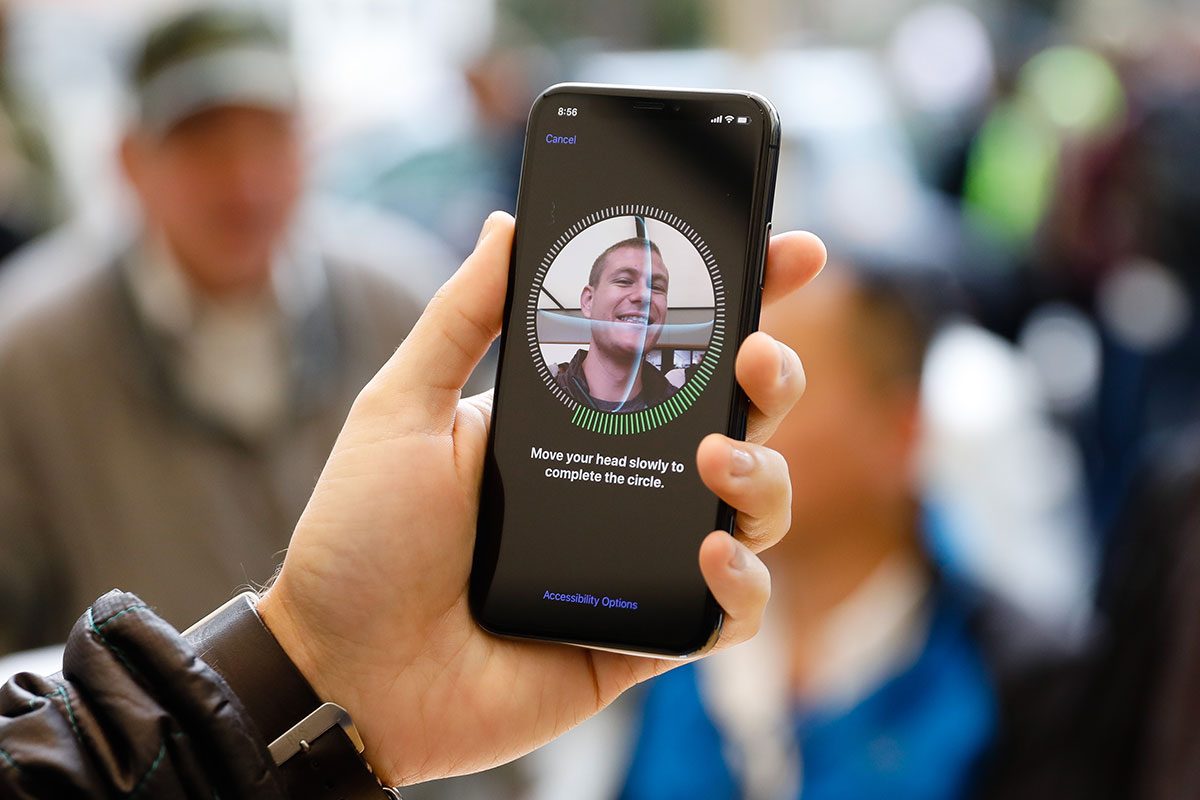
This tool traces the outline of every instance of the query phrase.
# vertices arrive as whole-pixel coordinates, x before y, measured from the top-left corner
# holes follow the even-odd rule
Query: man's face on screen
[[[624,360],[641,358],[656,345],[666,318],[669,275],[661,256],[649,248],[630,246],[618,249],[609,254],[595,285],[584,286],[581,297],[581,306],[584,316],[591,320],[591,344],[612,357]]]

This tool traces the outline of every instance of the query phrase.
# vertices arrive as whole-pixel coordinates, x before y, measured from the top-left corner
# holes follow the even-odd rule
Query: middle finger
[[[760,330],[747,337],[739,350],[735,364],[737,380],[752,403],[747,425],[747,441],[761,444],[769,439],[782,420],[805,392],[806,382],[803,366],[798,356],[791,348]]]
[[[719,434],[710,434],[701,443],[697,452],[698,473],[707,487],[738,512],[735,536],[757,553],[777,543],[791,526],[791,485],[787,462],[779,453],[765,446],[734,440]]]

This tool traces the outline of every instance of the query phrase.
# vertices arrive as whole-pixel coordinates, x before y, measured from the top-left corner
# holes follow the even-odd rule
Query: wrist
[[[324,687],[321,660],[311,652],[311,631],[307,631],[296,618],[294,607],[287,599],[285,590],[278,583],[259,598],[256,607],[259,617],[278,643],[281,648],[322,701],[337,702]]]
[[[359,701],[354,689],[355,684],[352,678],[339,677],[337,651],[319,647],[319,632],[303,616],[299,605],[295,603],[281,576],[268,591],[261,596],[256,607],[259,617],[314,692],[321,702],[335,703],[348,711],[360,731],[364,733],[365,755],[370,763],[378,769],[377,760],[372,753],[368,730],[369,707]],[[382,772],[381,777],[387,777],[387,772]]]

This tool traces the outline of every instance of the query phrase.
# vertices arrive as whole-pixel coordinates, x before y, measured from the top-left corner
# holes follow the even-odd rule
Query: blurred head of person
[[[484,131],[515,134],[523,141],[528,108],[542,88],[559,80],[563,70],[559,57],[536,32],[500,4],[490,42],[464,65],[463,76]]]
[[[918,546],[916,463],[920,434],[920,384],[923,362],[932,329],[931,317],[916,299],[918,295],[896,268],[874,268],[835,260],[809,287],[763,310],[762,328],[799,352],[809,381],[805,396],[776,432],[770,444],[788,459],[793,487],[792,530],[783,550],[809,559],[831,550],[876,552],[900,545]]]
[[[260,290],[269,279],[273,252],[285,235],[303,188],[302,147],[297,122],[298,92],[286,41],[270,20],[253,11],[225,7],[207,7],[175,17],[151,31],[138,52],[132,73],[138,112],[122,143],[122,164],[139,200],[149,233],[162,239],[195,288],[215,298]]]

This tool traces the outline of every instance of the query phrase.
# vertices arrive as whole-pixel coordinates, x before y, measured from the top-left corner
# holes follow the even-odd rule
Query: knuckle
[[[795,360],[794,366],[795,400],[799,400],[806,390],[807,384],[807,376],[805,368],[801,359],[793,351],[793,356]]]
[[[772,539],[771,533],[772,527],[770,521],[763,517],[748,516],[738,524],[740,538],[755,553],[760,552]]]
[[[378,373],[359,392],[352,404],[350,412],[350,417],[376,416],[389,410],[395,400],[388,390],[385,382]]]
[[[741,630],[742,641],[748,640],[756,635],[761,630],[763,618],[763,603],[756,603],[752,610],[742,619]]]
[[[768,419],[761,411],[757,411],[752,414],[747,426],[747,432],[746,441],[755,444],[762,444],[769,440],[774,433],[777,426],[776,421]]]
[[[762,463],[766,471],[776,479],[785,478],[789,475],[787,459],[777,450],[771,447],[765,445],[761,445],[757,448]]]
[[[752,551],[758,553],[776,544],[784,537],[791,527],[791,517],[790,502],[778,502],[766,513],[758,515],[741,515],[738,525],[739,536]]]

